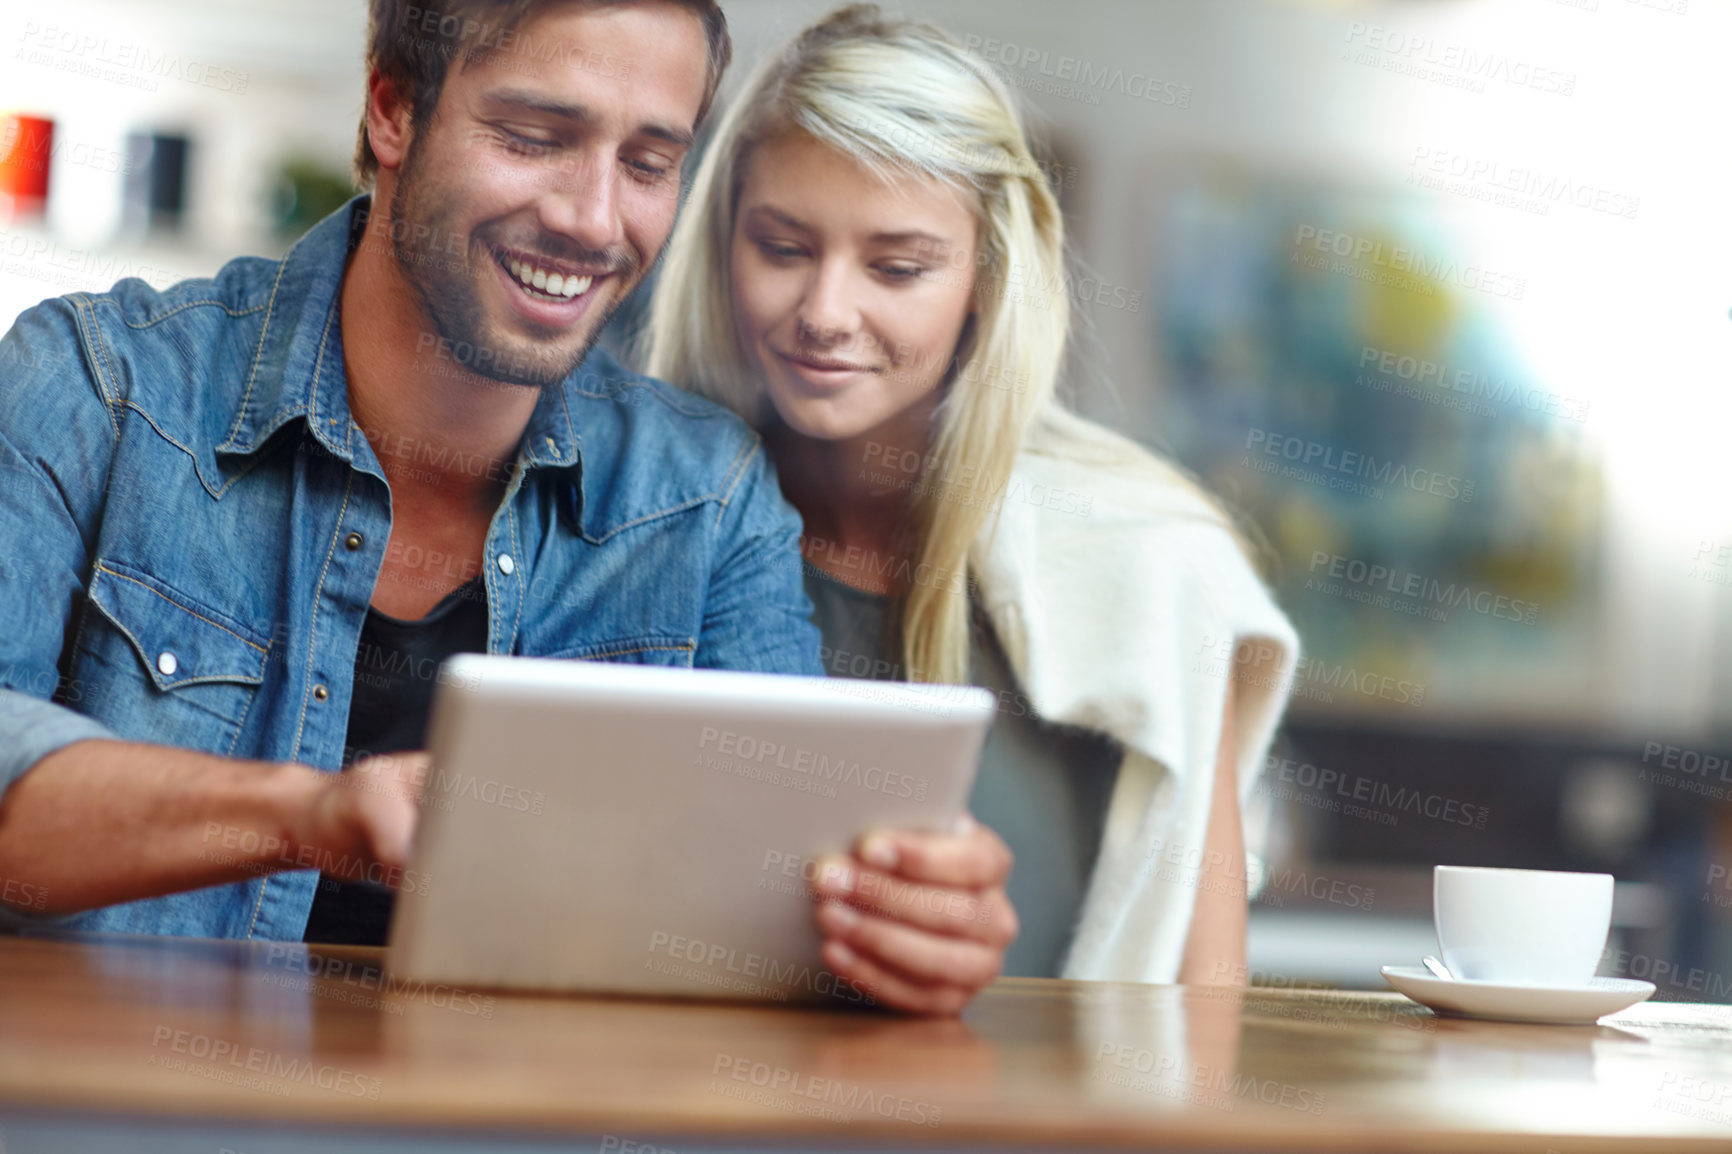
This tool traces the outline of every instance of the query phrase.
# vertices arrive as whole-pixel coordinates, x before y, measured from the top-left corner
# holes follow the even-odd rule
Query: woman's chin
[[[799,402],[791,404],[778,402],[775,407],[782,422],[792,433],[811,440],[828,441],[840,441],[857,436],[875,427],[877,422],[844,412],[838,412],[835,405],[824,403]]]

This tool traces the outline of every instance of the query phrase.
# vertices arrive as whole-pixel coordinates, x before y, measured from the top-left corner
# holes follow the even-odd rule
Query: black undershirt
[[[488,616],[484,581],[478,576],[446,596],[427,616],[417,621],[404,621],[369,608],[358,644],[343,766],[370,755],[423,749],[437,672],[443,660],[457,653],[486,651]],[[343,881],[322,873],[303,939],[309,942],[384,945],[396,894],[391,888],[363,881]]]

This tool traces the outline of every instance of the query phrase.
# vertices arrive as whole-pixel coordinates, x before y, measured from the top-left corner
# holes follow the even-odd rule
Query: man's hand
[[[1001,972],[1004,952],[1019,931],[1016,915],[1002,887],[1013,863],[1010,850],[994,832],[965,815],[952,835],[878,830],[863,837],[850,856],[833,855],[820,860],[812,886],[823,899],[815,914],[824,939],[821,958],[836,975],[869,991],[878,1002],[917,1014],[956,1015]]]
[[[429,775],[430,755],[424,752],[377,755],[357,761],[339,774],[323,774],[294,831],[299,845],[315,847],[320,868],[351,880],[378,875],[382,866],[386,876],[399,876],[406,863],[418,816],[419,791]]]

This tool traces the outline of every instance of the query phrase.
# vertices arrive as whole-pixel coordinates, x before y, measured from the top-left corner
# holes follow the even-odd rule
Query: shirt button
[[[497,563],[499,570],[504,574],[510,576],[514,571],[515,565],[512,557],[508,554],[503,553],[498,556]]]
[[[322,684],[317,684],[313,690],[313,695],[316,700],[322,702],[328,699],[329,693],[327,687]]]
[[[175,674],[178,668],[178,660],[172,652],[165,651],[158,656],[157,663],[157,669],[165,676],[171,676]]]
[[[360,550],[364,544],[364,539],[362,535],[357,532],[350,532],[345,539],[345,547],[351,552]]]

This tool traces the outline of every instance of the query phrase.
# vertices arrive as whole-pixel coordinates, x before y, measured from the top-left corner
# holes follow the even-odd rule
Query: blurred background
[[[1438,862],[1608,871],[1619,877],[1614,936],[1601,972],[1655,980],[1662,998],[1732,1002],[1732,485],[1732,215],[1732,162],[1722,121],[1732,102],[1732,6],[1698,0],[915,0],[889,8],[933,18],[967,41],[1020,93],[1070,224],[1079,337],[1065,388],[1077,409],[1171,453],[1232,505],[1265,541],[1268,579],[1308,647],[1285,730],[1269,760],[1252,817],[1266,831],[1250,954],[1259,981],[1378,987],[1377,968],[1432,952],[1429,869]],[[0,19],[0,325],[39,299],[137,276],[162,287],[245,253],[275,255],[352,193],[347,173],[363,93],[364,0],[13,0]],[[805,0],[727,0],[739,61],[749,63],[831,5]]]

